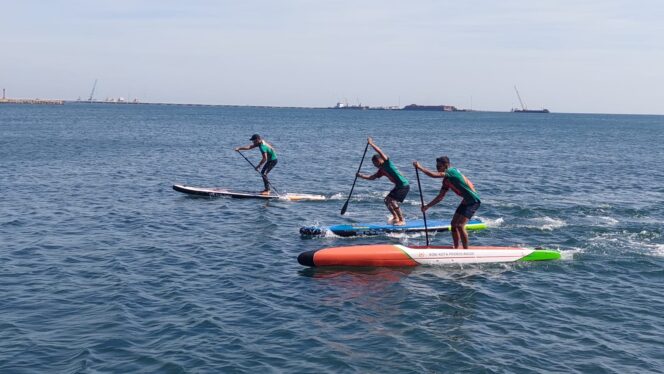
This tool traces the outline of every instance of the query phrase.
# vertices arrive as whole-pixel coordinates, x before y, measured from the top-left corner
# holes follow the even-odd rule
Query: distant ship
[[[345,103],[337,102],[335,106],[330,108],[331,109],[337,109],[358,110],[366,110],[370,108],[367,106],[362,106],[361,103],[357,105],[349,105],[347,101],[343,102]]]
[[[534,109],[536,110],[530,109],[519,109],[515,108],[511,110],[513,111],[511,112],[520,113],[550,113],[550,111],[549,110],[545,108],[541,109]]]
[[[517,113],[549,113],[551,112],[547,109],[543,108],[544,109],[528,109],[524,103],[521,98],[518,90],[516,86],[514,86],[514,88],[518,98],[521,105],[521,109],[515,108],[514,108],[510,111]]]

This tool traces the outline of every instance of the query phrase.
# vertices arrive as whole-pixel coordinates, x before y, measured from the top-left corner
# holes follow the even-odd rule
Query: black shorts
[[[463,216],[469,219],[471,219],[474,214],[475,214],[481,203],[479,202],[469,204],[465,204],[462,202],[458,207],[455,212],[455,214],[458,214]]]
[[[275,160],[271,160],[266,162],[263,167],[261,171],[261,174],[266,175],[276,166],[278,160],[276,158]]]
[[[391,198],[399,202],[403,202],[405,199],[409,191],[410,187],[411,186],[407,185],[405,186],[399,187],[395,187],[395,188],[391,190],[387,197]]]

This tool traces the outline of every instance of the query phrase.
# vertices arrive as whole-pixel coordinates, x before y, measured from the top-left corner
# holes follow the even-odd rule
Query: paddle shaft
[[[418,183],[418,187],[420,195],[421,205],[423,209],[424,206],[424,202],[423,197],[420,180],[419,175],[419,171],[417,167],[415,167],[417,180]],[[425,229],[426,245],[428,248],[429,244],[428,228],[427,223],[426,212],[423,211],[423,217]]]
[[[356,183],[358,176],[357,174],[360,172],[363,162],[369,146],[369,143],[367,142],[361,161],[359,165],[358,170],[355,176],[354,182],[353,183],[348,197],[346,201],[341,210],[341,215],[344,215],[346,211]]]
[[[243,155],[241,151],[238,150],[237,153],[239,153],[252,167],[255,171],[263,177],[263,174],[259,171],[257,169],[255,165],[247,158]],[[277,190],[268,179],[268,184],[274,191],[277,195],[281,195],[280,194]]]

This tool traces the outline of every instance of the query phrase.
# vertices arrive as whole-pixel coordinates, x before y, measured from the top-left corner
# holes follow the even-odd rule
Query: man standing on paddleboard
[[[381,177],[386,176],[395,186],[389,193],[384,200],[385,204],[393,217],[388,221],[395,225],[405,225],[405,221],[398,203],[403,202],[409,191],[409,182],[398,170],[389,158],[378,146],[374,144],[372,138],[368,137],[368,143],[377,153],[371,158],[374,165],[378,170],[374,175],[365,175],[358,172],[356,176],[368,180],[374,180]]]
[[[429,203],[421,207],[422,212],[426,212],[426,210],[442,201],[447,191],[451,189],[459,196],[463,199],[454,214],[451,224],[451,231],[455,248],[459,248],[459,241],[460,239],[464,249],[468,249],[468,236],[465,226],[475,213],[481,204],[480,198],[473,185],[464,175],[455,168],[451,166],[450,160],[447,156],[443,156],[436,159],[436,166],[437,172],[433,172],[423,167],[416,161],[413,162],[414,167],[422,171],[431,178],[443,178],[441,190],[437,196]]]
[[[259,134],[253,134],[250,139],[253,144],[243,147],[235,148],[235,151],[249,150],[258,147],[262,155],[262,159],[255,168],[257,171],[264,165],[260,172],[262,176],[264,184],[264,190],[260,193],[267,196],[270,192],[270,184],[267,175],[274,167],[277,163],[277,157],[274,148],[267,142],[261,138]]]

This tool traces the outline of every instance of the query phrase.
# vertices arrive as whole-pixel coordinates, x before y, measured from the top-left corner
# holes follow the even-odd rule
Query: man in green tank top
[[[446,155],[436,159],[436,166],[437,172],[431,171],[423,167],[415,160],[412,164],[431,178],[443,178],[441,190],[437,196],[429,203],[422,207],[422,212],[426,212],[426,210],[442,201],[446,193],[450,189],[463,199],[458,207],[451,222],[451,233],[453,238],[454,248],[459,248],[459,242],[460,240],[464,249],[468,249],[468,236],[465,226],[475,213],[481,204],[480,196],[476,191],[471,181],[455,168],[451,167],[450,159]]]
[[[385,176],[396,186],[390,192],[384,200],[385,204],[393,217],[387,222],[391,222],[395,225],[405,225],[405,221],[398,203],[403,202],[409,191],[409,182],[398,170],[391,160],[373,141],[370,136],[367,141],[377,153],[371,158],[374,165],[378,170],[374,175],[365,175],[358,172],[357,176],[364,179],[373,180]]]
[[[263,164],[264,165],[260,173],[262,176],[264,184],[264,190],[260,193],[266,195],[270,193],[270,184],[267,175],[277,163],[277,157],[274,148],[267,142],[261,138],[259,134],[253,134],[251,138],[252,144],[244,147],[239,147],[235,148],[235,151],[249,150],[258,147],[262,155],[262,159],[256,167],[257,172]]]

